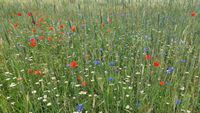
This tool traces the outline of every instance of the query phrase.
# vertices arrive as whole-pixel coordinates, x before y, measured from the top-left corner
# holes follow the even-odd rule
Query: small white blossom
[[[40,83],[38,82],[34,83],[37,85]]]
[[[39,97],[36,99],[41,100],[42,100],[43,97]]]
[[[130,89],[130,90],[134,88],[130,86],[127,88]]]
[[[48,99],[43,99],[43,102],[46,102],[47,100]]]
[[[11,75],[13,74],[9,72],[5,72],[5,75]]]
[[[76,84],[75,87],[80,87],[80,84]]]
[[[140,72],[136,72],[136,75],[142,74]]]
[[[52,104],[51,103],[47,103],[47,106],[51,106]]]
[[[128,105],[124,108],[129,109],[131,107]]]
[[[144,94],[144,90],[141,90],[140,93],[143,94]]]
[[[12,97],[6,97],[7,101],[8,100]]]
[[[191,113],[191,111],[189,110],[187,110],[187,113]]]
[[[33,89],[32,94],[34,94],[38,91],[34,90]]]
[[[42,82],[43,80],[44,79],[40,79],[39,82]]]
[[[185,90],[185,87],[181,87],[180,90],[183,90],[181,91]]]
[[[105,74],[108,74],[108,71],[104,71]]]
[[[57,78],[55,77],[51,77],[52,80],[55,80]]]
[[[47,95],[44,95],[43,98],[47,98]]]
[[[189,72],[185,72],[185,74],[189,74]]]
[[[15,103],[16,102],[11,102],[11,105],[14,105]]]
[[[14,87],[18,84],[13,83],[11,83],[9,87]]]
[[[11,79],[9,78],[4,79],[7,81],[8,81]]]
[[[87,91],[80,91],[79,94],[82,95],[83,95],[87,94]]]

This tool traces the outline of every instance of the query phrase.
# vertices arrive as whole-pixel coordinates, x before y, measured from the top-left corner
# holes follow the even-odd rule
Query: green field
[[[0,0],[0,113],[105,113],[200,113],[200,16],[200,0],[93,0]]]

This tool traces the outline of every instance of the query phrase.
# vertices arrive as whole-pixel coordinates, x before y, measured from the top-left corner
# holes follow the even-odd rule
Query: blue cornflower
[[[100,60],[95,60],[94,63],[96,65],[100,65]]]
[[[185,63],[186,61],[188,61],[183,59],[181,60],[179,61]]]
[[[109,66],[115,66],[115,61],[114,63],[113,61],[109,63]]]
[[[101,48],[99,50],[101,54],[103,51],[103,49]]]
[[[81,112],[83,109],[83,104],[78,104],[76,107],[76,111],[79,112]]]
[[[108,79],[109,82],[113,81],[113,79],[114,78],[110,77]]]
[[[168,73],[166,74],[169,74],[173,72],[174,70],[174,68],[172,67],[168,67],[166,72]]]
[[[181,104],[181,100],[176,100],[176,105],[177,105]]]
[[[144,50],[145,53],[148,52],[149,49],[145,47]]]

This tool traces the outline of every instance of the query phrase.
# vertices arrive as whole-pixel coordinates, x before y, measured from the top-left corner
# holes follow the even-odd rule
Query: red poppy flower
[[[42,17],[37,20],[40,22],[42,22],[44,19]]]
[[[44,39],[44,36],[39,36],[38,38],[40,41]]]
[[[70,28],[72,32],[75,32],[76,29],[75,26],[73,26]]]
[[[54,30],[53,27],[49,27],[50,32],[51,31]]]
[[[76,79],[77,81],[81,81],[81,77],[79,75]]]
[[[52,37],[48,37],[47,39],[48,41],[52,41]]]
[[[151,60],[151,55],[145,55],[145,59],[147,60]]]
[[[76,61],[72,61],[69,66],[72,68],[76,68],[78,65]]]
[[[32,29],[32,32],[35,33],[36,31],[36,29]]]
[[[36,42],[35,38],[31,38],[29,44],[29,46],[34,47],[36,46]]]
[[[31,16],[31,13],[29,12],[28,11],[27,16]]]
[[[159,67],[160,65],[161,64],[157,61],[154,61],[153,64],[155,67]]]
[[[87,82],[83,81],[81,84],[82,88],[83,87],[87,86]]]
[[[16,14],[19,16],[21,16],[21,13],[19,12]]]
[[[30,44],[29,42],[29,46],[34,47],[36,46],[36,43],[31,42]]]
[[[36,42],[35,38],[31,38],[30,41],[30,42],[34,43],[32,42]]]
[[[159,82],[160,86],[166,85],[165,84],[165,82],[161,81],[160,80],[160,84]]]
[[[34,73],[36,75],[42,75],[42,72],[39,70],[35,70]]]
[[[197,15],[196,12],[192,11],[191,16],[195,17]]]
[[[60,25],[59,28],[62,29],[64,28],[64,25]]]

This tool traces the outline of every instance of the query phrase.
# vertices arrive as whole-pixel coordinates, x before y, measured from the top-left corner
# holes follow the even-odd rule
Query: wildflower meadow
[[[200,13],[200,0],[0,0],[0,113],[200,113]]]

